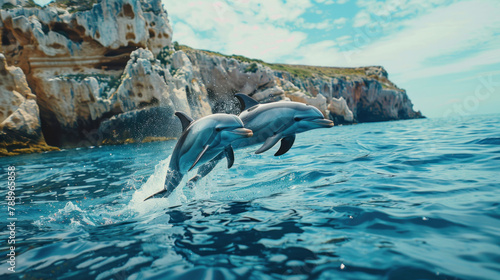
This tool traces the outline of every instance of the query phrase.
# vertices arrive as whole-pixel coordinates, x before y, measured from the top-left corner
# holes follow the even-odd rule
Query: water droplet
[[[340,266],[340,268],[342,271],[345,267],[346,266],[342,263]]]

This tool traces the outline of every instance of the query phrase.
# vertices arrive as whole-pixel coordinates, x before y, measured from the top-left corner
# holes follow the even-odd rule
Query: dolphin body
[[[228,160],[228,169],[234,164],[234,153],[231,144],[234,141],[243,138],[251,137],[253,134],[251,130],[244,128],[242,121],[236,115],[222,114],[215,114],[207,116],[195,121],[184,113],[176,111],[175,115],[181,120],[183,131],[175,147],[171,156],[164,189],[148,197],[145,200],[161,195],[166,196],[170,195],[174,189],[178,186],[185,174],[192,169],[199,163],[201,164],[219,155],[221,159],[226,156]]]
[[[257,144],[264,143],[255,153],[260,154],[270,149],[281,140],[281,146],[274,156],[279,156],[284,154],[292,147],[296,137],[296,134],[314,129],[333,127],[333,121],[324,118],[322,113],[316,107],[302,103],[290,101],[282,101],[263,104],[244,94],[235,94],[240,103],[242,111],[239,116],[243,122],[245,127],[253,131],[254,136],[250,138],[244,138],[236,140],[231,144],[235,148],[241,148]],[[189,180],[190,185],[208,174],[225,155],[221,153],[198,169],[198,174]]]

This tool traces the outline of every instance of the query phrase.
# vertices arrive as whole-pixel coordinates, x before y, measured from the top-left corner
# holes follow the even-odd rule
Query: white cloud
[[[371,22],[371,18],[369,13],[365,11],[360,11],[362,12],[358,12],[354,18],[353,25],[353,27],[361,27],[366,25],[370,23]]]
[[[362,21],[358,22],[354,21],[354,27],[360,27],[368,24],[379,23],[380,21],[389,22],[405,17],[405,18],[418,16],[418,15],[429,12],[433,9],[437,7],[450,4],[453,2],[457,2],[459,0],[388,0],[384,1],[370,0],[358,0],[356,4],[361,9],[355,17]]]
[[[262,22],[272,22],[275,24],[282,24],[295,21],[299,17],[309,8],[310,8],[314,5],[308,0],[299,0],[282,2],[282,0],[242,0],[237,2],[231,1],[226,2],[222,1],[216,3],[223,3],[235,12],[239,14],[244,13],[244,16],[249,17],[242,19],[259,23]]]
[[[337,19],[336,18],[333,22],[334,25],[338,26],[337,28],[339,29],[343,27],[347,21],[347,18],[343,17]]]
[[[198,48],[215,50],[230,54],[239,54],[272,62],[281,60],[280,58],[294,53],[295,49],[305,41],[307,35],[303,32],[291,30],[290,26],[294,25],[296,20],[313,4],[308,0],[301,0],[284,2],[280,0],[243,0],[236,2],[219,1],[215,2],[190,0],[186,1],[163,0],[163,1],[173,23],[174,39],[183,44]]]
[[[342,46],[346,45],[351,44],[353,43],[353,39],[351,35],[347,35],[336,38],[335,40],[337,43],[337,45]]]
[[[335,3],[335,1],[331,0],[315,0],[315,2],[327,5],[330,5]],[[346,1],[344,0],[337,0],[340,1]]]
[[[336,60],[340,58],[340,54],[336,50],[337,42],[332,40],[326,40],[318,43],[308,44],[299,48],[299,49],[295,52],[301,56],[286,62],[292,64],[303,64],[308,65],[331,66],[336,65]],[[330,65],[326,65],[320,62],[321,59],[329,61]],[[329,52],[325,52],[325,50],[329,50]]]
[[[481,66],[494,64],[500,62],[500,39],[497,34],[500,29],[500,2],[493,0],[463,1],[442,7],[436,8],[427,14],[408,20],[400,22],[401,30],[382,38],[368,34],[355,37],[349,42],[350,38],[346,37],[337,38],[337,45],[331,46],[323,45],[323,49],[316,48],[313,54],[305,55],[300,62],[304,64],[309,64],[343,66],[384,65],[399,82],[420,78],[467,71]],[[307,52],[309,45],[305,45],[299,53]],[[450,59],[444,60],[445,56]]]
[[[338,4],[343,4],[349,1],[350,0],[336,0],[338,1],[330,0],[313,0],[316,2],[321,4],[330,5],[337,3]]]
[[[342,17],[334,20],[330,19],[327,19],[321,22],[316,23],[304,22],[306,21],[302,18],[301,18],[296,21],[296,25],[302,28],[307,29],[318,29],[323,30],[340,29],[344,27],[346,22],[347,22],[347,18]]]

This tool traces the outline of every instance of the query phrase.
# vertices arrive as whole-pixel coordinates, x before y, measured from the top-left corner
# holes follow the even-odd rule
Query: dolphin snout
[[[231,131],[230,132],[237,135],[241,135],[247,137],[252,137],[253,135],[253,131],[249,129],[243,128],[238,128]]]
[[[334,126],[334,122],[330,120],[326,119],[314,119],[309,121],[321,127],[328,128],[328,127],[332,127]]]

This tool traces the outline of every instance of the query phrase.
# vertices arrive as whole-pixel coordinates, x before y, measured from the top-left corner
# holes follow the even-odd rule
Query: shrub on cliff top
[[[78,0],[54,0],[56,1],[50,4],[51,5],[55,5],[53,6],[67,8],[70,13],[76,13],[74,12],[84,11],[92,9],[93,5],[99,2],[99,0],[80,1]]]
[[[170,57],[173,53],[174,52],[170,50],[168,46],[162,49],[157,56],[157,59],[162,63],[160,64],[165,65],[169,63],[170,61]],[[175,42],[174,43],[175,45]]]
[[[6,3],[2,5],[2,9],[12,9],[16,8],[16,6],[10,3]]]
[[[26,7],[31,7],[29,8],[36,7],[40,7],[39,5],[34,2],[34,0],[30,0],[23,6]]]
[[[257,63],[251,63],[247,68],[246,66],[245,72],[249,72],[254,73],[258,70],[258,66]]]
[[[174,42],[174,47],[176,51],[181,50],[185,52],[200,52],[209,55],[235,59],[241,62],[251,63],[245,68],[245,72],[250,72],[257,71],[258,64],[268,67],[275,71],[282,71],[290,73],[293,76],[301,79],[315,77],[342,77],[348,80],[355,76],[360,77],[367,77],[367,76],[363,68],[354,68],[332,67],[313,66],[301,65],[280,64],[268,63],[258,59],[254,59],[239,55],[227,55],[217,52],[192,48],[188,46],[179,44],[178,42]],[[392,88],[391,83],[382,80],[388,88]],[[371,77],[369,78],[380,80],[378,77],[375,78]]]
[[[27,8],[32,8],[37,7],[39,8],[40,6],[33,1],[35,0],[28,0],[22,7]],[[21,6],[14,5],[11,3],[5,3],[2,5],[2,9],[12,9],[21,7]]]

